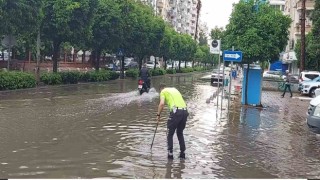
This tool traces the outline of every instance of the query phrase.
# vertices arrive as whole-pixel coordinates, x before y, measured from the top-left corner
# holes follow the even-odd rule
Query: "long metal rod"
[[[229,112],[230,105],[231,93],[232,81],[232,77],[233,65],[233,61],[231,61],[231,72],[229,74],[230,81],[229,85],[229,89],[228,104],[228,114]],[[232,51],[234,51],[234,46],[232,46]]]
[[[155,137],[157,129],[159,122],[158,120],[156,126],[156,127],[153,138],[151,146],[150,150],[151,149],[152,149]]]
[[[221,99],[221,114],[222,112],[223,103],[224,93],[225,79],[225,63],[223,59],[223,76],[222,83],[223,81],[222,86],[221,90],[222,88]]]
[[[217,96],[216,95],[217,99],[217,110],[219,106],[219,98],[220,84],[220,68],[221,64],[220,59],[220,53],[219,51],[218,65],[218,83]]]

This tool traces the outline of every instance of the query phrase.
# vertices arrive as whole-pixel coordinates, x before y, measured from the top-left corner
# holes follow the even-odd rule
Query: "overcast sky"
[[[228,24],[229,16],[231,15],[232,9],[232,4],[237,2],[238,4],[239,0],[202,0],[201,18],[202,22],[206,22],[209,29],[209,31],[215,27],[216,26],[220,27],[224,27]]]

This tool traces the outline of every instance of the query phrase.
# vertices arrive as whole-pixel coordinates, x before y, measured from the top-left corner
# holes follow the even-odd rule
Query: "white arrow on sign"
[[[225,54],[226,59],[227,58],[231,58],[238,59],[241,57],[240,55],[236,53],[237,54]]]

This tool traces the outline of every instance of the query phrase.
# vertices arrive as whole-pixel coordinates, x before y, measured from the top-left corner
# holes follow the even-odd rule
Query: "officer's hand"
[[[160,116],[157,116],[157,121],[159,124],[160,120]]]

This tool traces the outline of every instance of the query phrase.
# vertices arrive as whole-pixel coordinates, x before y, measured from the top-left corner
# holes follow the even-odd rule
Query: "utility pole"
[[[306,51],[305,46],[305,23],[306,17],[305,19],[306,13],[306,0],[301,0],[302,2],[302,7],[300,21],[301,19],[301,49],[300,66],[300,71],[301,73],[304,69],[305,59],[305,49]]]

